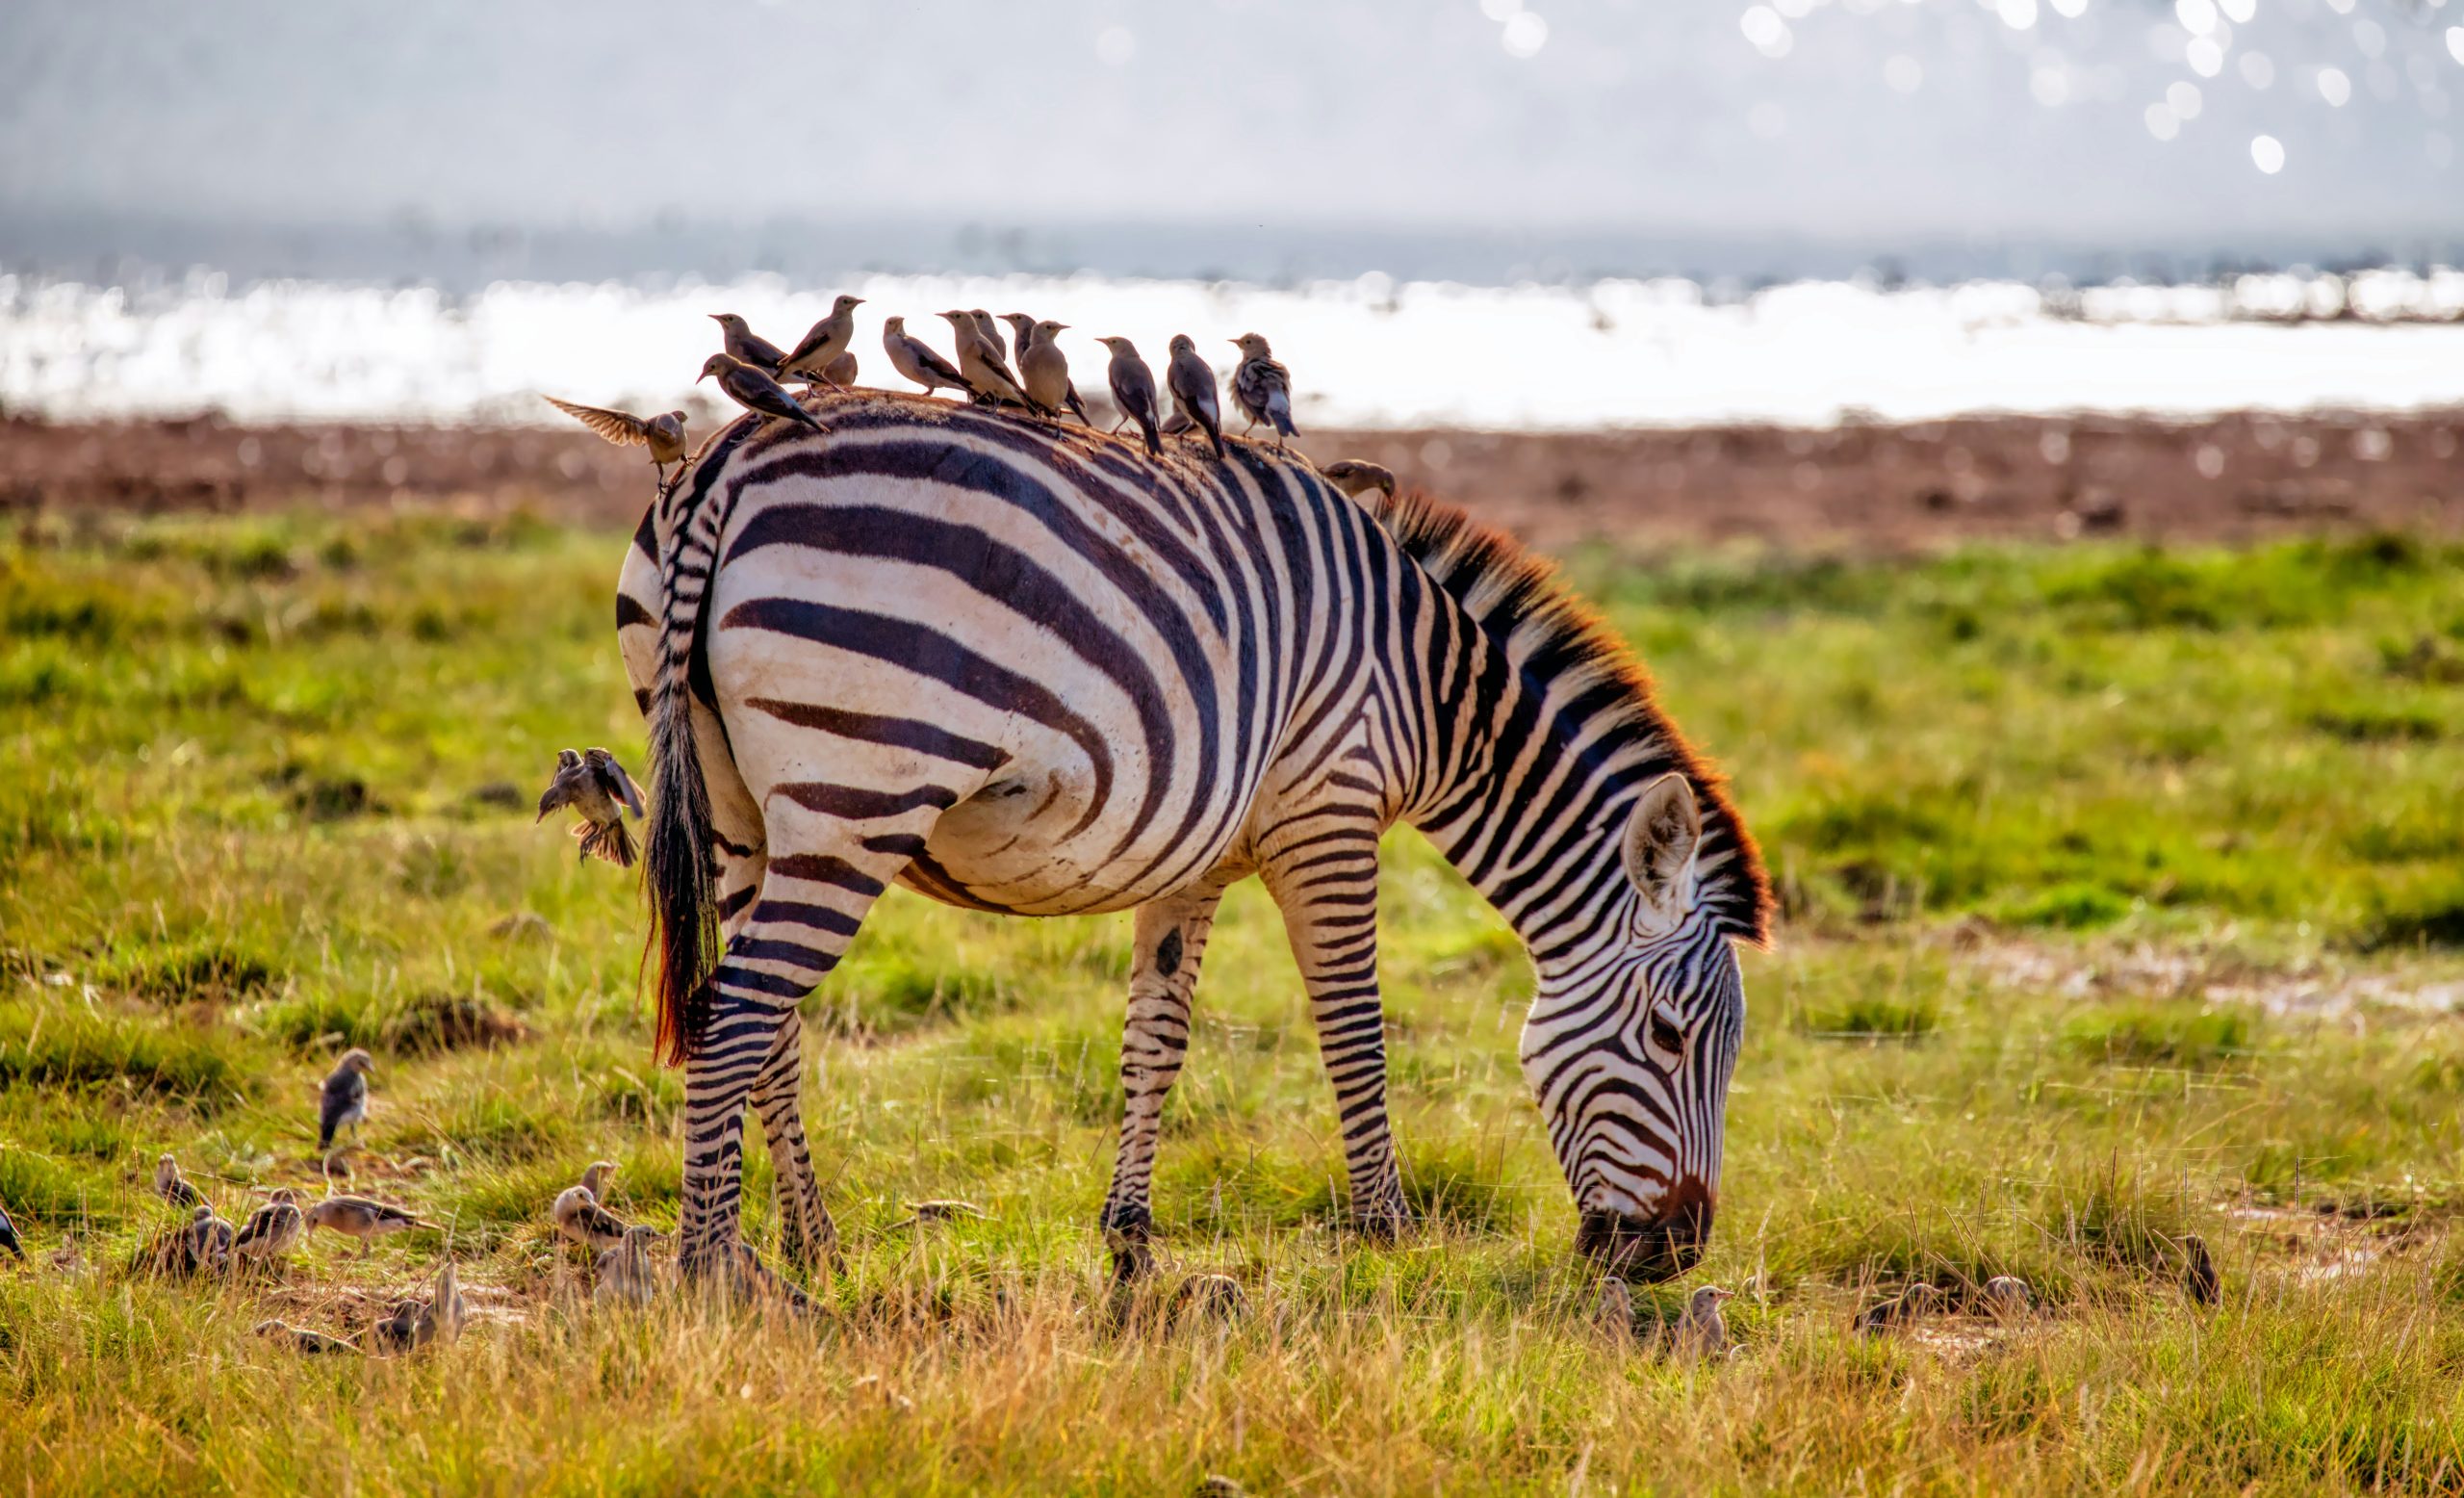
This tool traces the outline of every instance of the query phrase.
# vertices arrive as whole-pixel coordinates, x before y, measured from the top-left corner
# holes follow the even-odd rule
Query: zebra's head
[[[1649,1281],[1672,1278],[1695,1264],[1709,1238],[1719,1187],[1727,1095],[1743,1027],[1744,1002],[1733,923],[1697,889],[1697,854],[1704,839],[1701,808],[1685,776],[1670,772],[1645,789],[1616,843],[1623,875],[1604,869],[1589,909],[1568,916],[1583,932],[1535,954],[1539,984],[1521,1040],[1520,1056],[1579,1211],[1577,1246],[1614,1273]]]

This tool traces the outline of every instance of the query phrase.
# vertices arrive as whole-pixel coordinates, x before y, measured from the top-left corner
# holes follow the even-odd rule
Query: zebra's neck
[[[1757,943],[1766,940],[1771,898],[1760,860],[1714,768],[1697,757],[1656,702],[1648,677],[1616,638],[1542,560],[1451,508],[1410,495],[1381,508],[1380,518],[1427,580],[1424,599],[1404,608],[1397,644],[1398,700],[1416,705],[1417,778],[1406,815],[1514,927],[1541,968],[1575,961],[1614,933],[1609,918],[1630,891],[1619,853],[1631,813],[1644,788],[1671,770],[1686,775],[1701,803],[1704,829],[1694,866],[1699,899],[1724,932]]]

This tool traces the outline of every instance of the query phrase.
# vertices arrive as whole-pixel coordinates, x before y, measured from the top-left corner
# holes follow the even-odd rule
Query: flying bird
[[[165,1152],[159,1157],[154,1176],[154,1189],[164,1201],[176,1207],[192,1208],[203,1203],[204,1198],[183,1175],[172,1153]]]
[[[1673,1330],[1673,1350],[1680,1358],[1689,1359],[1717,1356],[1725,1354],[1730,1345],[1722,1306],[1735,1293],[1718,1286],[1707,1285],[1696,1288]]]
[[[1197,354],[1193,338],[1185,334],[1175,334],[1170,341],[1166,382],[1179,412],[1204,430],[1219,460],[1229,456],[1220,432],[1220,420],[1216,376],[1210,366]]]
[[[262,1265],[290,1253],[306,1235],[305,1220],[295,1191],[287,1187],[275,1190],[265,1204],[255,1210],[239,1230],[233,1241],[233,1252],[238,1257]]]
[[[1396,478],[1390,470],[1373,462],[1346,459],[1325,465],[1320,472],[1347,495],[1357,497],[1373,487],[1390,500],[1394,497],[1397,487]]]
[[[719,389],[730,399],[753,413],[790,422],[821,433],[831,429],[797,402],[770,374],[751,364],[725,353],[710,354],[696,381],[716,376]]]
[[[745,319],[732,312],[710,315],[723,328],[723,348],[730,356],[775,375],[786,358],[785,351],[752,332]]]
[[[678,410],[647,419],[622,411],[569,402],[552,396],[543,397],[548,402],[576,419],[605,441],[621,446],[647,446],[653,463],[663,478],[668,464],[683,462],[688,454],[684,412]]]
[[[372,1058],[366,1048],[356,1047],[347,1050],[321,1086],[319,1151],[322,1153],[331,1150],[336,1134],[346,1125],[352,1128],[355,1139],[358,1125],[366,1120],[369,1090],[367,1074],[372,1066]]]
[[[959,372],[979,401],[995,405],[1006,400],[1027,404],[1026,395],[1005,361],[999,348],[967,311],[952,310],[938,314],[951,323],[955,337]]]
[[[2184,1288],[2193,1303],[2204,1306],[2214,1306],[2220,1302],[2220,1278],[2213,1256],[2203,1237],[2195,1233],[2186,1233],[2178,1240],[2184,1255]]]
[[[1126,337],[1110,336],[1098,339],[1112,353],[1107,375],[1116,406],[1123,413],[1121,420],[1137,422],[1149,455],[1161,456],[1163,451],[1158,428],[1157,390],[1152,371]]]
[[[802,341],[775,368],[780,378],[800,377],[810,383],[821,382],[834,383],[827,374],[831,365],[852,348],[855,330],[855,309],[864,298],[843,295],[836,297],[831,312],[813,324]]]
[[[1055,414],[1066,407],[1085,425],[1091,425],[1068,374],[1066,357],[1058,347],[1056,334],[1067,325],[1049,320],[1033,325],[1031,342],[1023,346],[1016,362],[1030,401],[1044,411]]]
[[[1904,1326],[1932,1312],[1939,1303],[1941,1293],[1936,1286],[1921,1282],[1909,1287],[1903,1294],[1863,1310],[1854,1319],[1853,1329],[1860,1333],[1876,1334],[1896,1327]]]
[[[1267,339],[1257,333],[1246,333],[1231,341],[1241,349],[1242,358],[1234,373],[1232,386],[1236,400],[1252,426],[1260,421],[1268,422],[1277,435],[1278,450],[1296,431],[1290,408],[1290,371],[1271,356]]]
[[[928,396],[942,388],[954,389],[964,395],[972,395],[972,388],[959,370],[921,340],[906,332],[904,316],[894,316],[886,321],[883,343],[892,366],[904,378],[923,386]]]
[[[602,1252],[622,1245],[629,1226],[603,1207],[589,1188],[578,1185],[562,1191],[552,1205],[551,1220],[559,1234],[588,1250]]]
[[[360,1240],[362,1259],[372,1254],[375,1239],[426,1226],[408,1210],[379,1202],[368,1198],[347,1195],[327,1197],[306,1208],[303,1216],[309,1229],[322,1228]]]
[[[637,855],[624,817],[628,811],[638,820],[645,813],[638,788],[607,749],[595,747],[579,753],[570,749],[559,750],[557,771],[541,798],[533,824],[559,809],[570,808],[582,817],[573,830],[582,857],[599,857],[620,867],[632,867]]]
[[[313,1329],[296,1327],[279,1319],[270,1319],[257,1323],[252,1333],[261,1336],[278,1336],[289,1340],[297,1351],[305,1355],[360,1355],[360,1349],[349,1341]]]

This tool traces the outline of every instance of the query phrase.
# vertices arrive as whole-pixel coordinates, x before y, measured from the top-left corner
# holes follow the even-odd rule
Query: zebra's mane
[[[1658,705],[1652,677],[1620,637],[1567,583],[1555,566],[1501,530],[1479,524],[1461,509],[1413,490],[1387,501],[1373,492],[1364,498],[1399,545],[1502,647],[1524,676],[1545,694],[1546,684],[1613,683],[1622,689],[1599,743],[1605,751],[1641,740],[1654,766],[1683,772],[1696,793],[1704,824],[1697,865],[1699,891],[1733,933],[1758,944],[1767,944],[1774,907],[1772,890],[1758,848],[1737,812],[1723,774],[1696,751]]]

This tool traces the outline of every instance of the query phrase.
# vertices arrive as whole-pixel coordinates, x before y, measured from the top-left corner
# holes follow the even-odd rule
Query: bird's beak
[[[709,377],[709,372],[706,369],[701,374],[697,376],[695,383],[699,383],[702,380]]]
[[[711,321],[724,322],[723,315],[707,315]]]

